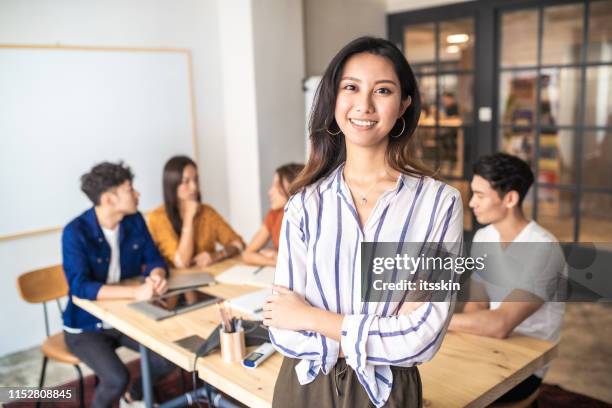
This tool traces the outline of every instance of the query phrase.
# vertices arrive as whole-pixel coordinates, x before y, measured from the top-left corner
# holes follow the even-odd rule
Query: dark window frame
[[[438,7],[391,14],[387,16],[388,38],[403,50],[403,32],[406,25],[430,23],[435,22],[436,54],[435,68],[439,68],[439,22],[473,17],[475,38],[474,47],[474,62],[473,69],[463,73],[470,73],[478,78],[478,87],[474,79],[473,104],[473,122],[467,127],[471,128],[471,137],[465,137],[464,177],[469,180],[472,175],[470,162],[481,155],[499,150],[499,133],[501,129],[512,125],[500,123],[499,112],[499,85],[502,72],[520,71],[531,69],[537,71],[536,120],[532,127],[535,131],[535,151],[534,162],[536,181],[533,187],[532,201],[532,218],[538,220],[538,193],[541,188],[563,191],[570,191],[574,193],[572,215],[574,220],[573,241],[579,243],[580,236],[582,195],[588,193],[600,193],[612,195],[612,188],[588,187],[583,184],[583,142],[586,132],[595,131],[603,131],[612,132],[612,126],[594,126],[586,125],[586,72],[588,67],[607,66],[612,67],[612,61],[607,62],[603,61],[593,62],[588,60],[590,4],[598,0],[478,0],[469,2],[446,5]],[[545,8],[572,4],[583,4],[583,41],[579,62],[568,64],[542,64],[543,22]],[[580,70],[577,121],[574,125],[545,126],[541,124],[541,91],[542,69],[576,68]],[[501,67],[501,17],[503,13],[535,8],[538,14],[537,64],[512,67]],[[539,173],[540,139],[543,130],[559,130],[566,129],[575,131],[574,146],[575,156],[575,178],[573,184],[551,184],[537,181]],[[486,105],[492,109],[492,118],[490,122],[479,122],[478,117],[478,109]],[[436,82],[436,104],[439,105],[439,84]],[[439,77],[447,72],[436,70],[432,75]],[[449,70],[449,74],[461,74],[453,70]],[[436,130],[440,126],[436,116]],[[475,218],[473,226],[477,226]]]

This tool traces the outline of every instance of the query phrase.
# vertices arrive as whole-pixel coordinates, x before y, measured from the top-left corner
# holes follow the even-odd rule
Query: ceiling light
[[[458,53],[460,51],[460,47],[456,45],[451,45],[447,47],[446,48],[446,52],[450,54]]]
[[[458,44],[467,42],[469,39],[469,35],[467,34],[462,33],[460,34],[452,34],[447,36],[447,43],[452,44]]]

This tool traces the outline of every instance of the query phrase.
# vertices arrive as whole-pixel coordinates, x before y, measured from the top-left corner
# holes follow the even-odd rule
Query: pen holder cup
[[[223,360],[228,363],[239,362],[245,357],[245,333],[242,327],[238,331],[230,333],[226,332],[221,328],[219,331],[220,338],[221,354]]]

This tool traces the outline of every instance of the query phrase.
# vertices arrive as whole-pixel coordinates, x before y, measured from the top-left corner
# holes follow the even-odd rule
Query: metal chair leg
[[[45,355],[43,358],[43,362],[39,381],[39,389],[43,387],[48,359]],[[39,398],[36,403],[36,408],[40,408],[41,404],[41,402]]]
[[[183,393],[186,393],[187,391],[187,386],[186,381],[184,375],[184,371],[182,368],[178,368],[179,371],[181,383]]]
[[[83,375],[82,376],[82,371],[79,366],[80,365],[74,365],[75,368],[77,372],[79,381],[79,400],[80,408],[85,408],[85,400],[84,396],[85,391]]]

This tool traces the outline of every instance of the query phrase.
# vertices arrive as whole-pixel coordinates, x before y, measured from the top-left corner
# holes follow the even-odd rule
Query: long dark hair
[[[417,126],[421,111],[421,100],[414,74],[410,66],[401,52],[393,43],[384,39],[365,36],[353,40],[338,52],[328,66],[317,89],[309,123],[311,149],[309,158],[305,168],[291,186],[290,193],[294,194],[303,188],[327,176],[346,159],[346,153],[344,135],[331,136],[326,129],[334,133],[339,129],[334,116],[337,95],[343,69],[346,62],[351,56],[360,53],[369,53],[387,58],[392,64],[400,83],[402,101],[411,96],[411,103],[404,113],[405,127],[401,134],[401,121],[396,124],[389,134],[399,137],[390,137],[387,149],[387,161],[393,169],[402,173],[418,176],[433,176],[433,172],[412,158],[409,145]]]
[[[182,221],[180,216],[179,203],[177,192],[177,188],[182,182],[184,168],[190,165],[197,169],[197,165],[193,160],[186,156],[174,156],[167,161],[163,170],[163,190],[165,210],[168,217],[176,234],[179,236],[182,228]],[[201,196],[198,191],[197,201],[201,201]]]

